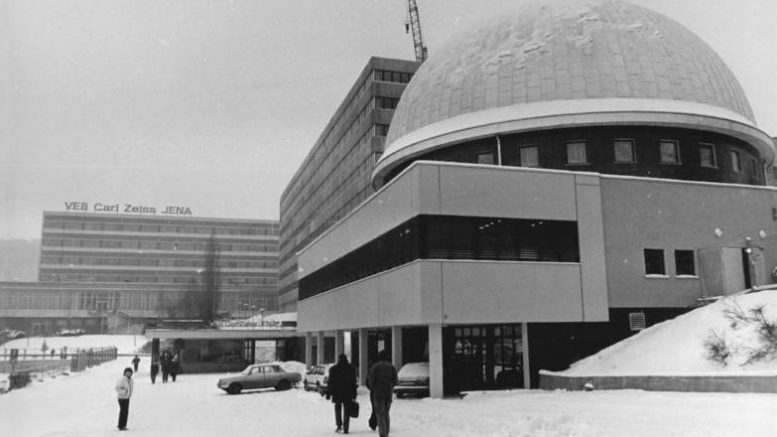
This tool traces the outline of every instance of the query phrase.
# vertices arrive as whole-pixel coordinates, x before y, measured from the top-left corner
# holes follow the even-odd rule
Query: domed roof
[[[518,6],[514,14],[503,15],[456,37],[440,50],[434,50],[430,57],[418,70],[406,88],[394,113],[384,152],[373,172],[373,183],[377,188],[401,164],[430,151],[463,141],[502,134],[596,125],[623,125],[668,126],[710,131],[732,136],[754,146],[769,166],[774,162],[775,144],[768,135],[756,127],[751,108],[739,83],[720,57],[704,42],[683,26],[660,14],[617,0],[543,0],[539,3]]]
[[[658,13],[618,0],[548,0],[516,8],[514,15],[502,16],[456,37],[441,49],[432,53],[407,87],[395,112],[387,140],[387,145],[419,128],[464,114],[501,107],[551,101],[625,98],[675,100],[700,103],[727,109],[754,123],[752,111],[740,84],[719,56],[703,41],[682,25]]]

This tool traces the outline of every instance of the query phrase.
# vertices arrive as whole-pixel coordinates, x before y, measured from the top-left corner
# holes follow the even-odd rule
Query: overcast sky
[[[280,194],[371,55],[413,59],[412,38],[405,33],[406,0],[311,0],[253,1],[177,0],[0,0],[0,238],[39,238],[42,210],[64,211],[66,201],[139,204],[161,208],[168,205],[188,206],[196,216],[278,219]],[[772,136],[777,136],[777,25],[777,1],[764,0],[632,0],[683,23],[713,47],[735,73],[747,93],[760,127]],[[516,6],[517,0],[418,0],[424,37],[431,54],[450,36],[488,16]]]

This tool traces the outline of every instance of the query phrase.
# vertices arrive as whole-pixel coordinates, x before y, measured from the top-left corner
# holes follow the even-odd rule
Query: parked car
[[[328,382],[329,369],[335,364],[330,363],[313,366],[306,372],[303,383],[305,390],[314,390],[323,396],[325,394]]]
[[[0,331],[0,335],[4,336],[8,339],[11,340],[20,338],[24,338],[27,334],[23,331],[19,330],[3,329],[5,330]]]
[[[277,390],[287,390],[302,380],[300,374],[296,372],[286,372],[279,364],[273,363],[268,364],[258,364],[250,365],[237,375],[220,378],[217,384],[218,388],[223,390],[230,394],[238,394],[244,390],[249,390],[267,388],[274,388]]]
[[[397,384],[394,388],[394,392],[399,399],[406,395],[429,396],[429,362],[416,362],[414,363],[408,363],[402,366],[398,373],[398,380]]]

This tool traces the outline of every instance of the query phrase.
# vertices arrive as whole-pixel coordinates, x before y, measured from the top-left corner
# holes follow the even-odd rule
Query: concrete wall
[[[585,384],[589,383],[593,385],[594,390],[640,389],[650,391],[710,392],[757,393],[777,393],[777,379],[774,375],[768,376],[646,376],[570,377],[540,372],[540,388],[547,390],[563,389],[568,390],[583,390]]]
[[[580,279],[581,265],[573,263],[551,263],[442,260],[419,260],[301,301],[298,307],[299,314],[298,329],[302,331],[349,329],[382,326],[458,323],[512,323],[516,321],[539,322],[584,321],[584,295]]]
[[[308,275],[405,221],[422,214],[561,220],[577,221],[580,238],[581,263],[530,263],[489,261],[467,262],[452,261],[412,263],[301,301],[298,305],[299,330],[342,329],[400,324],[494,322],[607,321],[607,294],[599,179],[597,175],[559,171],[431,162],[415,164],[299,254],[300,278]],[[442,271],[435,273],[429,270],[431,265],[439,265]]]
[[[745,237],[751,237],[756,244],[765,244],[758,234],[762,230],[768,235],[774,235],[777,225],[772,216],[772,207],[777,205],[777,192],[774,188],[677,181],[602,175],[601,180],[602,212],[604,225],[604,244],[606,252],[606,271],[610,307],[683,307],[691,304],[705,293],[714,294],[721,285],[721,270],[714,267],[725,265],[715,258],[722,247],[745,247]],[[676,274],[674,253],[676,249],[697,251],[697,278],[678,278]],[[664,249],[666,278],[646,277],[644,267],[644,248]],[[766,268],[770,271],[774,264],[773,260],[767,260]],[[715,229],[720,229],[720,236],[716,235]]]

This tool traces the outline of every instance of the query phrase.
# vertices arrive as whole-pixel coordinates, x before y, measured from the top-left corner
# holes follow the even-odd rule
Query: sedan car
[[[274,388],[277,390],[286,390],[290,388],[301,380],[300,374],[295,372],[287,372],[279,364],[254,364],[247,367],[238,375],[230,376],[219,379],[217,386],[223,390],[230,394],[238,394],[243,390],[249,390],[267,388]]]
[[[407,395],[423,395],[425,396],[429,394],[429,362],[417,362],[415,363],[408,363],[402,366],[398,373],[398,382],[394,388],[394,392],[399,399]]]
[[[329,370],[334,364],[313,365],[306,373],[303,382],[305,390],[314,390],[323,396],[326,391],[328,380]]]

